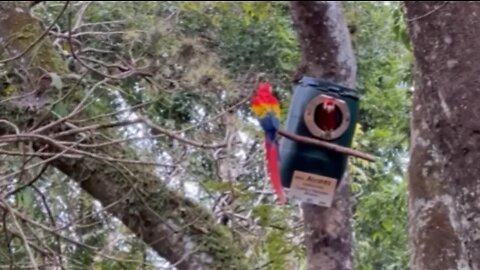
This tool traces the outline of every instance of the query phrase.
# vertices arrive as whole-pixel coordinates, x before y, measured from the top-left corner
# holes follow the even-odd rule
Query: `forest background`
[[[81,1],[49,1],[34,6],[29,16],[18,7],[27,9],[26,4],[0,4],[2,13],[8,10],[12,14],[9,27],[0,27],[2,47],[0,65],[0,119],[15,119],[14,129],[10,122],[0,122],[0,135],[11,134],[18,128],[27,140],[0,139],[0,205],[3,210],[0,239],[0,264],[3,269],[23,269],[34,264],[40,267],[59,266],[63,269],[171,269],[172,265],[181,266],[183,261],[174,244],[188,236],[191,245],[197,245],[197,234],[203,232],[201,249],[239,253],[247,256],[248,269],[306,269],[307,261],[304,245],[304,229],[302,209],[298,204],[279,206],[264,175],[262,134],[249,109],[249,99],[259,73],[264,73],[273,85],[285,119],[292,92],[292,79],[300,60],[301,52],[287,2],[260,1],[244,2],[141,1],[137,2]],[[393,1],[347,1],[342,4],[357,64],[357,80],[355,87],[361,96],[360,113],[353,148],[379,156],[375,164],[350,157],[348,168],[352,200],[352,218],[354,269],[408,269],[406,172],[409,159],[410,115],[413,75],[413,58],[402,3]],[[158,240],[162,247],[141,240],[151,231],[147,226],[156,220],[180,234],[174,239],[167,236]],[[53,148],[34,144],[44,139],[41,134],[60,141],[65,152],[77,146],[80,150],[61,160],[53,154]],[[47,91],[49,97],[14,99],[31,91],[25,88],[17,90],[26,80],[37,93]],[[51,128],[38,129],[47,117],[53,117]],[[48,35],[29,47],[47,29]],[[49,75],[29,80],[32,73]],[[51,115],[46,117],[40,107],[47,107]],[[29,52],[14,59],[9,59],[25,50]],[[145,211],[153,213],[149,218],[143,216]]]

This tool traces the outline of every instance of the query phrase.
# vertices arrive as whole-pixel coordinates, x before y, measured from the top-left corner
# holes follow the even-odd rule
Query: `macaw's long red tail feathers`
[[[285,198],[282,189],[281,181],[279,173],[278,164],[278,160],[277,145],[273,142],[269,142],[268,139],[265,142],[265,143],[267,170],[272,186],[281,204],[285,204]]]

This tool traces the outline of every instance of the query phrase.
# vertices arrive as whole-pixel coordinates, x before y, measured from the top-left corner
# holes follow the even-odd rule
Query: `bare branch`
[[[77,147],[85,138],[85,137],[73,144],[67,147],[67,145],[72,144],[68,142],[57,141],[49,137],[41,135],[27,133],[27,134],[10,135],[0,136],[0,142],[11,142],[32,141],[30,140],[39,141],[37,140],[43,141],[59,148],[63,151],[54,156],[41,162],[35,164],[28,167],[29,170],[40,165],[46,162],[49,162],[58,158],[63,157],[66,152],[70,151],[77,154],[103,161],[109,161],[114,162],[147,165],[166,167],[175,167],[175,165],[165,164],[153,162],[140,161],[134,160],[129,160],[110,157],[111,156],[100,155],[76,149],[73,147]],[[17,172],[12,175],[8,175],[4,177],[0,177],[0,181],[13,176],[21,172]]]
[[[143,120],[141,119],[137,119],[133,120],[116,121],[108,123],[96,124],[89,126],[73,129],[53,135],[52,138],[57,138],[88,131],[91,132],[97,131],[96,130],[108,128],[119,127],[127,126],[143,122]]]
[[[36,260],[34,255],[30,248],[29,242],[26,237],[22,228],[19,224],[16,218],[16,216],[9,204],[6,202],[4,198],[0,198],[0,200],[3,206],[10,214],[12,218],[14,224],[17,228],[19,232],[20,236],[24,243],[25,248],[29,256],[31,262],[34,269],[38,270],[38,268]]]
[[[78,13],[77,14],[77,18],[75,23],[73,27],[74,29],[78,28],[81,24],[83,19],[83,17],[88,7],[91,3],[92,2],[84,2],[86,3],[82,3],[82,5]]]
[[[52,227],[56,228],[57,226],[51,210],[49,206],[45,195],[34,185],[35,179],[31,181],[30,185],[35,191],[35,192],[39,194],[42,200],[44,206],[47,213],[52,226]],[[63,255],[60,238],[57,234],[56,236],[57,246],[57,253],[62,270],[63,268],[64,270],[62,259],[62,253]],[[38,173],[37,179],[41,177],[42,173]],[[47,167],[48,166],[43,167],[46,169]]]
[[[112,76],[104,73],[90,66],[84,62],[83,61],[76,53],[72,43],[73,38],[78,36],[79,34],[72,35],[71,20],[71,16],[68,16],[68,24],[69,26],[67,39],[70,50],[73,58],[77,60],[83,67],[106,78],[117,80],[126,78],[135,75],[146,75],[148,76],[152,74],[150,74],[142,71],[142,69],[137,69],[133,67],[132,67],[128,70],[122,73],[122,75],[118,76]],[[82,32],[84,33],[79,33],[82,34],[86,34],[86,32]],[[93,34],[99,34],[94,32],[93,32]],[[106,33],[100,32],[101,33],[105,34]],[[124,33],[126,32],[121,32]]]
[[[84,99],[77,105],[73,111],[66,116],[46,125],[32,131],[30,132],[35,133],[41,133],[41,132],[49,129],[60,124],[73,117],[77,114],[82,110],[83,106],[92,93],[101,85],[107,82],[108,80],[106,79],[99,82],[92,86],[92,87],[85,95]]]
[[[74,27],[72,31],[74,31],[80,28],[84,27],[88,27],[100,25],[115,24],[123,24],[127,22],[126,20],[116,20],[112,21],[108,21],[98,22],[90,23],[86,23],[79,25],[76,27]]]
[[[19,152],[3,150],[0,150],[0,154],[3,154],[11,156],[21,156],[40,157],[51,157],[57,155],[58,153],[37,152]],[[83,157],[83,155],[67,154],[63,154],[62,157],[73,159],[79,159]],[[82,146],[82,144],[79,144],[79,146]]]
[[[94,251],[98,255],[105,258],[116,261],[121,262],[137,263],[141,263],[141,261],[135,260],[129,260],[111,256],[99,252],[99,249],[93,246],[80,242],[69,237],[64,236],[53,229],[47,226],[33,220],[26,215],[10,206],[3,198],[0,198],[0,207],[9,211],[16,224],[19,225],[17,221],[17,217],[23,221],[31,224],[47,232],[59,237],[68,242],[77,246]],[[23,239],[28,243],[25,235],[23,233]],[[20,229],[20,234],[24,231]],[[149,265],[153,267],[153,265]]]
[[[48,167],[48,163],[45,163],[44,165],[38,174],[27,183],[25,185],[21,186],[10,192],[5,195],[5,198],[7,198],[10,196],[15,194],[32,185],[41,177]]]
[[[147,126],[152,129],[156,132],[160,133],[186,144],[201,148],[207,149],[211,149],[222,148],[226,147],[226,143],[215,145],[211,145],[194,141],[181,137],[177,135],[173,132],[166,130],[156,125],[152,122],[146,118],[142,116],[140,116],[140,117]]]
[[[0,119],[0,124],[2,124],[2,123],[7,125],[12,128],[15,132],[17,134],[21,133],[20,132],[19,128],[16,125],[9,121],[2,119]]]

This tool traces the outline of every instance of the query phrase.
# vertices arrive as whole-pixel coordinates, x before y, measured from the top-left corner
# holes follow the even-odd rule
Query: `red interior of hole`
[[[317,126],[321,129],[324,130],[324,125],[329,124],[329,120],[324,118],[326,117],[330,117],[327,112],[323,107],[323,103],[320,104],[316,106],[314,113],[314,121]],[[335,108],[333,112],[334,118],[334,126],[333,130],[336,130],[341,125],[343,116],[341,111],[337,105],[335,105]]]

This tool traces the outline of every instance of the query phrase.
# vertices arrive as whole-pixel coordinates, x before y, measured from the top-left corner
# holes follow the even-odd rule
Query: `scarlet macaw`
[[[255,94],[251,100],[251,110],[258,119],[261,126],[264,132],[265,139],[264,143],[265,153],[265,160],[268,173],[270,177],[270,181],[278,198],[283,205],[285,202],[285,198],[282,189],[278,166],[278,147],[275,140],[277,131],[279,127],[280,111],[279,101],[271,94],[271,85],[268,83],[260,83],[257,88]]]
[[[336,122],[334,110],[335,110],[335,106],[334,99],[331,97],[327,97],[324,101],[321,108],[320,117],[321,125],[320,123],[320,128],[327,132],[332,132],[335,128],[335,122]]]

